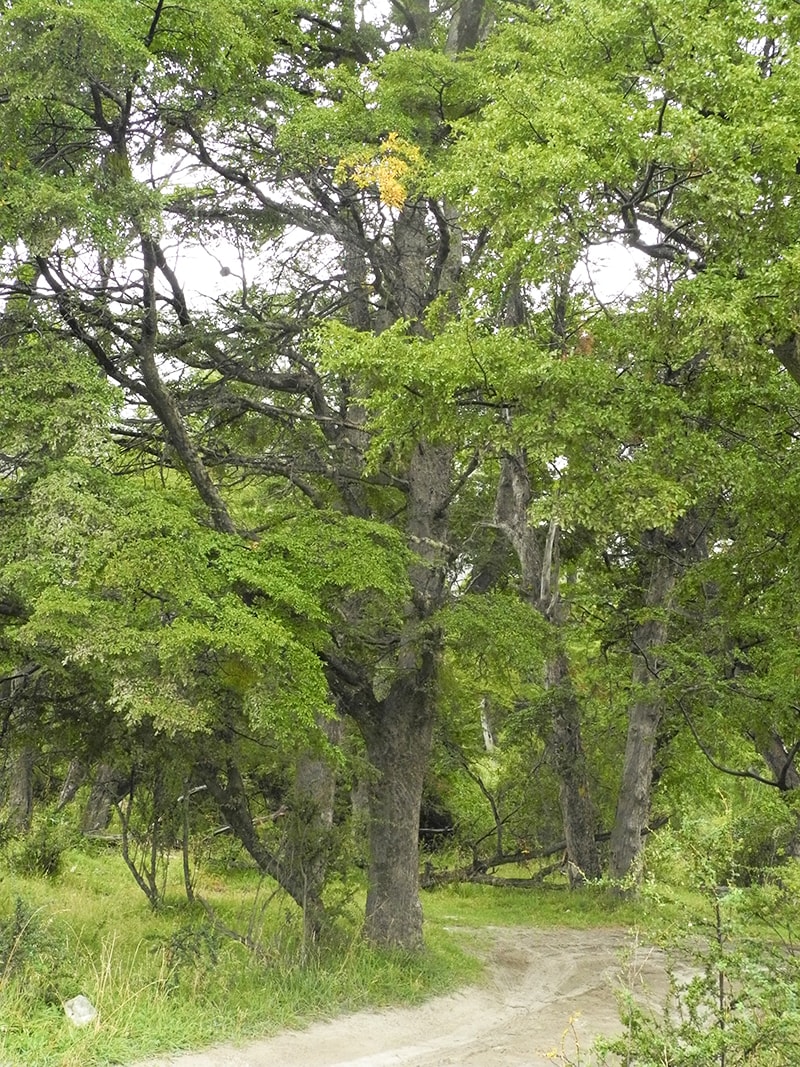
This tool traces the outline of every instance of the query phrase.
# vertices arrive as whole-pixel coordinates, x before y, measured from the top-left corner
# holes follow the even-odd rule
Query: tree
[[[223,654],[244,655],[262,686],[274,670],[291,671],[269,695],[302,686],[288,715],[315,703],[321,714],[330,703],[357,721],[378,777],[370,792],[371,862],[366,931],[377,943],[421,945],[416,842],[419,802],[432,731],[441,637],[434,619],[445,592],[448,511],[460,482],[451,445],[421,438],[370,470],[360,393],[348,379],[329,375],[316,360],[314,324],[333,316],[377,333],[401,318],[418,323],[430,302],[453,287],[461,257],[457,223],[445,207],[411,191],[420,142],[431,145],[448,120],[450,93],[460,105],[452,60],[430,48],[433,16],[421,5],[379,35],[336,9],[312,17],[255,5],[102,5],[86,0],[68,8],[21,0],[4,17],[5,99],[0,116],[10,175],[0,225],[7,241],[6,291],[29,308],[28,332],[69,337],[125,392],[125,415],[114,431],[126,464],[174,468],[176,493],[190,485],[207,518],[184,496],[193,529],[186,566],[199,576],[203,553],[221,561],[261,559],[270,551],[264,527],[280,520],[265,498],[278,491],[325,546],[342,513],[367,532],[374,521],[400,529],[412,549],[404,597],[379,619],[360,579],[326,620],[327,639],[296,644],[286,631],[256,668],[266,602],[283,595],[249,575],[232,576],[225,639],[254,643]],[[239,247],[243,261],[240,291],[209,309],[191,295],[171,261],[170,244],[224,239]],[[168,726],[189,702],[181,692],[153,693],[151,678],[169,686],[163,663],[155,662],[123,701],[152,700]],[[357,68],[382,53],[385,77],[398,98],[376,113]],[[195,657],[223,651],[206,620],[193,617],[184,631]],[[392,37],[396,32],[422,55],[412,86],[403,89]],[[159,584],[148,591],[151,624],[157,628],[174,596]],[[480,8],[463,9],[454,41],[474,39]],[[246,276],[249,252],[274,257],[256,284]],[[278,609],[315,617],[308,599]],[[189,652],[182,639],[173,646],[173,670]],[[170,543],[185,521],[170,512]],[[222,800],[236,777],[233,768],[217,790]],[[319,687],[319,664],[324,664],[330,695]],[[235,486],[254,487],[246,504]]]

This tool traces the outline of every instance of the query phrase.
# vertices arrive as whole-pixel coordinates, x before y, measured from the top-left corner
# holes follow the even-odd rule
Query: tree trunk
[[[234,835],[254,860],[262,873],[271,877],[295,902],[303,912],[305,933],[313,939],[319,935],[325,919],[325,909],[318,887],[312,885],[302,870],[302,865],[290,849],[288,855],[278,855],[270,849],[260,835],[253,820],[249,805],[246,784],[234,759],[228,758],[225,762],[224,777],[217,758],[200,762],[197,769],[204,783]]]
[[[570,679],[568,662],[563,651],[559,651],[548,663],[546,669],[546,686],[549,691],[551,719],[548,741],[550,761],[559,783],[559,800],[566,844],[568,875],[571,887],[577,886],[586,880],[599,877],[601,871],[596,839],[596,815],[590,792],[588,773],[581,732],[581,708]]]
[[[800,773],[797,769],[794,756],[787,747],[782,738],[776,731],[771,730],[767,739],[761,746],[762,756],[770,769],[781,792],[784,796],[800,789]],[[800,858],[800,813],[796,818],[795,825],[786,847],[786,854],[795,859]]]
[[[658,729],[663,709],[660,697],[656,695],[634,701],[630,708],[622,777],[610,845],[609,873],[612,879],[622,882],[635,872],[642,850],[644,834],[649,818],[651,800],[654,756]],[[632,671],[634,685],[647,685],[653,690],[652,680],[648,681],[645,676],[647,669],[642,658],[636,655]]]
[[[415,557],[408,570],[413,599],[406,605],[406,622],[399,639],[395,674],[386,697],[359,720],[369,759],[379,776],[370,786],[370,876],[364,929],[368,939],[383,946],[416,950],[423,946],[421,905],[419,899],[419,821],[424,778],[430,755],[436,710],[436,689],[442,637],[432,618],[442,605],[444,596],[448,505],[450,496],[453,457],[451,448],[418,443],[408,464],[407,535]]]
[[[381,947],[417,950],[423,946],[422,911],[419,896],[419,823],[424,779],[430,755],[437,704],[436,689],[443,638],[434,618],[444,601],[447,548],[447,514],[452,482],[453,450],[420,442],[413,451],[407,467],[406,535],[413,555],[407,571],[412,594],[404,606],[404,621],[399,633],[388,631],[382,636],[387,648],[394,647],[394,662],[390,667],[387,655],[369,668],[357,660],[340,661],[328,655],[330,683],[342,707],[354,719],[362,735],[374,774],[368,784],[368,890],[364,929],[366,938]]]
[[[419,891],[419,821],[424,779],[431,750],[433,731],[432,694],[436,673],[436,654],[429,648],[423,651],[421,665],[412,666],[395,681],[387,697],[381,702],[379,712],[363,730],[369,760],[378,775],[369,787],[369,883],[365,919],[365,934],[368,940],[383,947],[399,947],[413,951],[423,947],[423,925]]]
[[[305,903],[303,909],[305,940],[312,941],[318,937],[324,925],[326,915],[321,906],[333,845],[334,804],[336,785],[336,778],[330,762],[322,756],[305,751],[298,759],[290,811],[286,821],[287,863],[302,883]],[[340,719],[320,720],[320,727],[333,745],[341,744],[342,724]]]
[[[558,781],[560,806],[567,849],[568,871],[571,885],[599,876],[600,868],[595,836],[596,822],[581,732],[581,709],[570,679],[568,660],[559,639],[559,649],[546,665],[544,684],[549,693],[549,721],[542,733],[551,764]],[[566,624],[569,607],[560,596],[559,551],[560,531],[557,523],[552,521],[546,531],[531,525],[527,515],[533,494],[525,453],[503,455],[495,505],[495,523],[506,535],[518,557],[520,566],[520,595],[558,630]]]
[[[482,35],[481,31],[485,16],[485,0],[458,0],[453,9],[453,14],[448,32],[447,45],[448,54],[456,55],[477,45]]]
[[[70,762],[59,796],[57,804],[57,810],[60,810],[73,800],[78,790],[84,782],[86,775],[86,769],[81,760],[77,758],[73,758]]]
[[[27,744],[22,746],[14,756],[10,772],[7,802],[8,814],[8,828],[15,832],[24,833],[30,829],[33,810],[33,774],[36,751],[32,745]]]
[[[129,786],[129,776],[106,764],[101,764],[97,769],[82,819],[82,828],[84,833],[91,834],[101,833],[106,830],[110,822],[112,806],[126,794]]]
[[[681,571],[691,557],[703,554],[702,529],[693,512],[680,519],[670,537],[659,531],[651,531],[646,539],[646,546],[653,555],[648,585],[644,598],[644,606],[652,612],[651,617],[635,627],[632,639],[632,682],[635,697],[630,708],[622,776],[615,818],[611,836],[609,873],[613,879],[622,882],[634,873],[639,861],[650,812],[654,756],[663,707],[659,689],[659,649],[666,643],[668,632],[667,613],[674,588]]]

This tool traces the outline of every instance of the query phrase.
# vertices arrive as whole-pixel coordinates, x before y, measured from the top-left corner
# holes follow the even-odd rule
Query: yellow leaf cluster
[[[395,132],[391,132],[380,144],[378,149],[366,148],[341,158],[335,172],[335,180],[340,181],[351,180],[361,189],[374,185],[378,190],[381,202],[390,207],[402,208],[407,196],[408,181],[422,163],[422,155],[419,149]]]

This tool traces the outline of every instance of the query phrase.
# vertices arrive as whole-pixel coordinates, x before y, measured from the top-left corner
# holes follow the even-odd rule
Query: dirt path
[[[430,1001],[418,1007],[359,1013],[315,1023],[305,1030],[288,1032],[242,1047],[222,1046],[200,1053],[148,1061],[138,1067],[439,1067],[551,1067],[564,1061],[546,1054],[558,1047],[576,1059],[576,1040],[585,1054],[595,1034],[610,1034],[619,1029],[614,991],[622,980],[643,996],[662,1003],[666,984],[663,958],[655,950],[633,945],[624,931],[608,929],[586,931],[493,927],[475,933],[475,948],[489,963],[485,984]]]

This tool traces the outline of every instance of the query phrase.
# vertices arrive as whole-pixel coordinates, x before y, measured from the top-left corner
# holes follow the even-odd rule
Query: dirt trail
[[[305,1030],[288,1032],[241,1047],[221,1046],[203,1052],[150,1061],[137,1067],[445,1067],[550,1067],[563,1061],[546,1054],[561,1047],[576,1060],[576,1040],[585,1054],[595,1034],[611,1034],[620,1029],[614,991],[622,981],[643,997],[662,1004],[666,985],[663,956],[655,950],[633,945],[628,935],[617,929],[574,930],[491,927],[475,933],[475,949],[488,963],[486,983],[413,1007],[352,1014],[313,1024]]]

